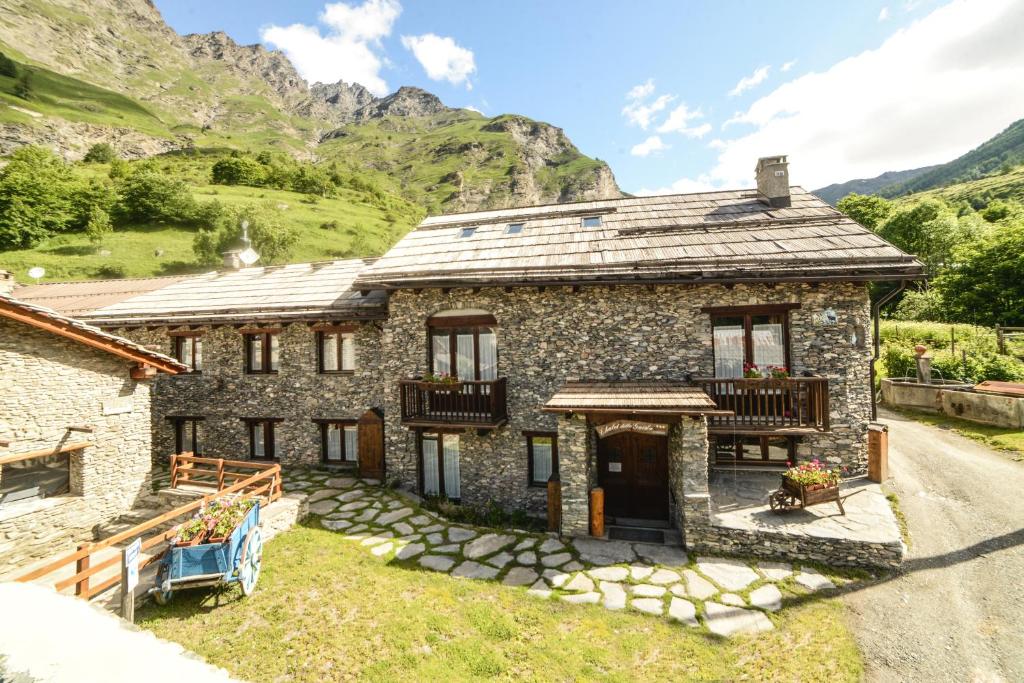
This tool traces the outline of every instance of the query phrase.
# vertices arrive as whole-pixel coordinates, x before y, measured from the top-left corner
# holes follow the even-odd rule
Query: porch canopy
[[[731,415],[733,412],[720,410],[711,398],[700,388],[686,384],[660,380],[596,381],[568,380],[547,402],[542,409],[547,413],[620,414],[679,416]]]

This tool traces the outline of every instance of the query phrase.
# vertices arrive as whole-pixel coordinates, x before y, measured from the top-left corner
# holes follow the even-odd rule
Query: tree
[[[241,248],[242,222],[248,220],[248,231],[253,247],[260,255],[260,263],[269,264],[286,260],[299,235],[285,224],[283,211],[272,202],[262,202],[227,208],[220,212],[212,230],[199,230],[194,239],[193,249],[201,263],[218,264],[224,251]]]
[[[955,212],[944,202],[938,199],[928,198],[917,203],[896,209],[877,229],[879,235],[901,249],[920,258],[925,264],[929,275],[935,275],[950,260],[953,247],[964,235]],[[970,225],[970,221],[965,221],[964,226]]]
[[[1018,219],[1001,225],[977,239],[966,242],[956,247],[954,255],[956,266],[943,273],[935,282],[935,287],[939,289],[953,319],[978,324],[1019,326],[1024,325],[1024,219]]]
[[[927,289],[906,291],[895,310],[895,318],[902,320],[935,321],[944,321],[948,318],[949,308],[942,296],[941,291],[933,287]]]
[[[14,94],[18,97],[25,100],[31,100],[34,96],[34,87],[31,72],[23,70],[18,77],[14,86]]]
[[[151,169],[144,167],[123,178],[119,187],[121,197],[118,209],[124,220],[144,222],[190,223],[194,221],[197,208],[197,204],[184,181],[172,178]]]
[[[873,231],[877,231],[878,227],[893,212],[893,204],[884,198],[874,195],[860,195],[852,192],[837,203],[837,209],[846,214],[861,225]]]
[[[266,183],[267,173],[265,166],[250,157],[231,157],[216,161],[211,170],[211,179],[214,184],[260,186]]]
[[[0,52],[0,76],[15,78],[18,76],[18,68],[16,63],[11,58]]]
[[[112,146],[109,143],[103,142],[92,145],[83,157],[83,161],[87,163],[110,163],[116,158],[116,154]]]
[[[0,249],[30,248],[52,234],[66,229],[73,216],[69,199],[72,180],[70,170],[66,163],[51,151],[37,146],[27,146],[17,149],[11,156],[9,162],[0,172]]]
[[[93,205],[90,209],[89,214],[89,218],[85,230],[87,236],[90,242],[97,246],[102,244],[107,235],[113,232],[113,229],[109,215],[104,209],[97,205]]]

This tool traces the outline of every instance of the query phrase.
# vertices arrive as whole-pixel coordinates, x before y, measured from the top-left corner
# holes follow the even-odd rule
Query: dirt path
[[[867,663],[869,681],[1024,681],[1024,464],[1013,461],[981,445],[947,431],[918,423],[898,414],[883,412],[880,416],[890,426],[890,489],[897,493],[911,533],[912,545],[901,573],[893,579],[851,594],[846,599],[852,613],[851,622]]]

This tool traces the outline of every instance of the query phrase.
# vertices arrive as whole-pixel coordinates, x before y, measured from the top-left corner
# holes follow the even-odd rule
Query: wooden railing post
[[[172,454],[170,460],[170,487],[175,488],[177,481],[177,454]]]
[[[219,457],[217,464],[217,473],[218,479],[217,486],[217,490],[222,490],[224,487],[224,459]]]
[[[79,597],[89,597],[89,576],[86,576],[75,583],[75,595]],[[76,561],[76,575],[88,570],[90,566],[90,554],[87,554]],[[76,547],[79,551],[87,549],[92,543],[81,543]]]
[[[559,474],[555,472],[551,474],[547,483],[547,530],[553,532],[560,532],[561,526],[561,486]]]

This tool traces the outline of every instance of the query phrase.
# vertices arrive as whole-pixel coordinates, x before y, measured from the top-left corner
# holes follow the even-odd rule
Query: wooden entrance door
[[[598,476],[599,484],[604,490],[606,516],[655,520],[667,520],[669,516],[669,489],[667,457],[667,437],[627,432],[623,432],[598,440]]]

